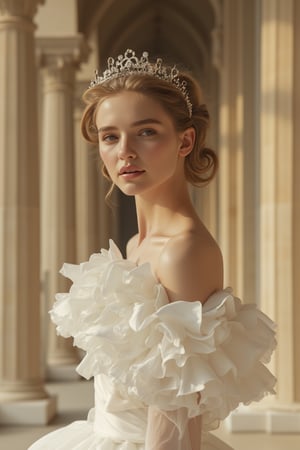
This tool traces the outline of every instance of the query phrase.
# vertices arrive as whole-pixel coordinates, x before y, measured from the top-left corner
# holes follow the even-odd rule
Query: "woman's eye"
[[[152,129],[148,128],[150,129],[145,129],[141,130],[140,135],[143,136],[152,136],[158,133],[156,133],[156,130]]]
[[[102,137],[102,141],[109,143],[114,142],[116,139],[117,141],[117,136],[115,135],[105,135]]]

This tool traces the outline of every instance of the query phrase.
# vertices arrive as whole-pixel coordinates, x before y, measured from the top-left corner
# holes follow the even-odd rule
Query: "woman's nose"
[[[126,159],[135,158],[136,155],[134,149],[130,140],[128,136],[123,136],[120,141],[119,152],[119,158],[122,159]]]

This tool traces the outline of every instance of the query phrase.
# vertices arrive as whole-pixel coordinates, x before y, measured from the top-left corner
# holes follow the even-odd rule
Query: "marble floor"
[[[49,426],[4,426],[0,427],[0,450],[26,450],[31,443],[41,436],[57,428],[76,420],[85,418],[88,409],[93,403],[93,387],[92,382],[80,381],[70,381],[63,383],[51,383],[46,386],[50,393],[58,396],[58,414]],[[215,434],[237,450],[300,450],[300,434],[276,434],[271,435],[267,434],[248,434],[244,433],[234,434],[228,433],[224,427],[220,427]]]

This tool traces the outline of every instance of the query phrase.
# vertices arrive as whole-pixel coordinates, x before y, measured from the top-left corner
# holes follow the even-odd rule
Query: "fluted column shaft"
[[[75,214],[75,183],[74,176],[75,170],[74,127],[73,119],[74,85],[75,74],[81,55],[82,38],[79,36],[74,38],[38,38],[38,46],[43,79],[43,111],[41,184],[42,194],[41,215],[42,237],[42,280],[46,280],[44,292],[48,309],[52,307],[56,292],[66,292],[70,286],[69,281],[59,274],[59,270],[64,262],[74,263],[76,259]],[[56,336],[54,325],[50,323],[49,334],[48,363],[51,371],[51,366],[65,366],[78,364],[78,354],[71,341]]]
[[[75,126],[75,142],[76,156],[75,160],[76,186],[76,220],[77,228],[76,233],[77,247],[77,261],[81,262],[87,259],[92,253],[97,252],[103,247],[107,248],[109,238],[116,239],[116,232],[113,217],[113,210],[108,204],[105,198],[110,185],[106,180],[101,172],[100,164],[100,159],[97,146],[92,146],[83,140],[80,129],[80,123],[84,106],[81,97],[89,82],[77,82],[74,120]]]
[[[261,238],[261,299],[264,309],[272,315],[278,324],[278,339],[279,343],[275,363],[278,380],[278,400],[282,403],[300,402],[299,345],[299,294],[300,290],[299,273],[300,248],[299,243],[300,216],[299,199],[299,133],[299,120],[296,115],[299,111],[298,103],[300,88],[299,77],[294,76],[299,73],[300,61],[298,47],[295,43],[299,40],[300,12],[299,2],[294,0],[281,1],[263,0],[262,5],[261,23],[262,31],[261,82],[261,193],[260,197],[261,207],[260,216]]]
[[[42,257],[42,268],[43,274],[47,273],[47,305],[51,308],[56,292],[66,292],[70,286],[68,281],[58,273],[64,261],[74,262],[76,257],[75,248],[74,179],[73,133],[72,120],[72,100],[74,71],[69,65],[62,65],[61,67],[47,68],[43,71],[44,81],[44,104],[42,158],[42,226],[43,234]],[[69,364],[78,362],[76,351],[71,342],[56,336],[53,324],[50,323],[48,364]]]
[[[98,252],[101,247],[107,247],[111,229],[111,216],[109,207],[105,202],[105,194],[108,188],[103,178],[100,167],[100,161],[97,146],[91,146],[83,139],[80,129],[80,124],[84,106],[81,98],[84,91],[90,82],[82,81],[76,83],[76,97],[74,114],[75,134],[75,148],[76,154],[75,158],[76,212],[76,221],[77,261],[80,262],[87,260],[91,253]]]
[[[81,135],[80,124],[84,106],[82,99],[82,95],[89,85],[90,80],[81,81],[76,81],[74,114],[75,158],[76,225],[76,236],[77,262],[81,262],[87,260],[92,253],[97,252],[102,248],[107,248],[109,238],[116,240],[118,235],[117,222],[115,215],[116,211],[105,198],[111,184],[106,180],[101,171],[101,163],[97,145],[93,146],[86,142]],[[112,204],[117,203],[113,192],[111,200]]]
[[[253,186],[257,185],[254,198],[254,207],[250,204],[250,212],[256,216],[257,251],[256,268],[257,275],[254,279],[257,286],[258,300],[261,308],[277,323],[278,347],[271,362],[271,369],[277,377],[276,396],[267,397],[260,404],[258,409],[254,404],[249,407],[235,411],[230,417],[233,431],[299,432],[300,416],[299,410],[300,394],[300,378],[299,349],[300,336],[299,317],[300,310],[299,305],[300,282],[299,273],[300,249],[299,231],[300,227],[299,184],[299,125],[300,60],[298,46],[300,39],[300,3],[296,0],[262,0],[258,3],[243,1],[244,7],[255,6],[253,19],[259,41],[258,51],[259,63],[255,82],[257,88],[252,94],[252,98],[256,97],[259,108],[253,122],[252,133],[256,130],[253,148],[249,148],[244,160],[245,164],[251,154],[255,154],[256,164],[248,169],[248,163],[245,167],[249,173],[253,172]],[[248,212],[250,186],[245,186],[245,213],[244,222],[252,220]],[[249,64],[251,53],[244,48],[244,52]],[[247,14],[245,23],[251,22],[251,15]],[[247,92],[240,92],[247,99]],[[244,231],[249,230],[249,225],[244,227]],[[247,140],[252,137],[249,133]]]
[[[4,333],[1,342],[0,376],[1,376],[0,398],[13,395],[18,396],[18,385],[21,378],[28,386],[28,397],[35,396],[40,397],[45,395],[44,390],[36,384],[40,374],[39,359],[39,342],[36,338],[39,334],[38,300],[39,296],[39,203],[37,130],[36,125],[36,80],[34,56],[33,25],[30,18],[25,19],[15,16],[0,16],[0,57],[2,61],[0,65],[2,74],[0,88],[1,96],[0,131],[1,173],[0,179],[1,233],[1,314],[1,328]],[[30,365],[27,359],[31,353],[32,360]],[[23,398],[23,387],[20,394]]]
[[[234,287],[236,293],[244,298],[243,285],[243,197],[244,183],[243,176],[244,150],[243,141],[244,122],[243,98],[241,94],[243,90],[244,76],[241,57],[242,53],[243,35],[240,24],[242,19],[242,2],[238,0],[228,1],[224,1],[224,27],[223,50],[223,60],[220,69],[221,80],[220,91],[220,119],[219,123],[220,131],[220,170],[219,179],[220,213],[220,241],[224,257],[225,283]]]
[[[39,220],[39,167],[37,133],[37,92],[33,16],[39,1],[0,1],[0,183],[0,328],[1,332],[0,343],[0,421],[11,423],[18,421],[27,423],[32,404],[40,412],[45,411],[44,423],[48,420],[48,395],[44,389],[42,378],[40,356],[40,288],[39,269],[40,265]],[[13,403],[25,413],[15,420],[9,403]],[[6,416],[9,407],[10,417]],[[22,402],[23,410],[18,402]],[[35,422],[33,415],[30,419]]]

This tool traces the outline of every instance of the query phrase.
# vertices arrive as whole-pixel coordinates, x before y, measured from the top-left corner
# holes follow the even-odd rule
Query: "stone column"
[[[55,413],[55,401],[49,397],[43,386],[40,356],[40,283],[39,270],[40,266],[39,217],[39,177],[37,107],[37,91],[33,19],[38,4],[43,2],[35,0],[19,1],[1,0],[0,5],[0,234],[0,406],[0,422],[11,424],[21,423],[46,424]]]
[[[299,275],[300,261],[300,204],[299,200],[300,186],[300,154],[299,150],[300,142],[300,87],[300,56],[299,52],[300,44],[300,7],[299,2],[294,2],[294,44],[293,48],[294,54],[293,81],[294,86],[293,121],[293,193],[293,214],[292,218],[293,240],[293,265],[292,269],[293,289],[293,337],[294,341],[293,352],[293,371],[294,389],[293,396],[298,405],[300,402],[300,361],[299,354],[300,350],[299,346],[300,340],[300,279]]]
[[[243,88],[242,53],[241,2],[237,0],[225,0],[223,11],[223,48],[220,69],[220,89],[219,148],[220,167],[219,178],[219,211],[220,227],[219,232],[221,248],[223,253],[225,274],[225,284],[233,287],[238,296],[243,296],[243,155],[243,99],[242,92]]]
[[[260,199],[261,205],[260,213],[261,245],[260,265],[261,281],[261,306],[276,320],[278,327],[278,347],[274,364],[278,380],[276,408],[281,409],[270,425],[274,431],[300,431],[300,385],[299,356],[300,345],[299,322],[299,267],[297,263],[300,257],[299,234],[300,225],[299,208],[299,158],[299,95],[300,89],[299,72],[300,58],[298,49],[300,20],[300,6],[298,0],[263,0],[261,14],[261,139],[260,143],[261,167],[260,183],[261,187]]]
[[[257,38],[259,29],[257,22],[257,2],[249,2],[245,0],[224,0],[223,11],[223,24],[218,31],[217,36],[220,40],[220,30],[223,34],[223,47],[221,53],[218,45],[216,62],[220,72],[220,95],[219,144],[220,155],[219,200],[220,204],[219,217],[220,228],[219,229],[221,246],[224,254],[225,284],[233,286],[237,295],[242,297],[245,302],[258,302],[259,282],[258,257],[259,253],[258,242],[258,210],[257,203],[259,188],[258,163],[259,159],[258,152],[259,121],[258,88],[259,55]]]
[[[296,0],[261,0],[258,21],[260,28],[260,60],[259,95],[258,99],[260,107],[259,122],[260,127],[259,140],[259,195],[258,199],[259,215],[259,287],[261,308],[274,319],[278,327],[278,347],[271,368],[277,377],[277,396],[267,398],[257,406],[253,405],[234,413],[231,418],[231,429],[237,431],[300,432],[300,366],[299,362],[300,338],[299,320],[300,316],[299,300],[300,286],[299,269],[300,251],[299,228],[300,230],[299,181],[300,162],[299,153],[300,135],[299,131],[300,57],[298,49],[300,42],[300,3]]]
[[[87,260],[92,253],[99,252],[101,247],[107,248],[108,244],[108,239],[113,237],[111,233],[112,229],[112,225],[111,210],[105,201],[105,197],[108,187],[101,172],[100,161],[97,146],[91,146],[81,137],[80,124],[84,106],[81,98],[83,93],[89,85],[89,81],[78,81],[76,84],[76,94],[74,114],[75,134],[75,181],[76,203],[76,234],[77,262],[81,262]]]
[[[42,140],[41,191],[42,263],[41,267],[44,284],[47,309],[51,309],[56,293],[69,290],[69,281],[59,274],[59,270],[64,262],[74,263],[76,259],[75,198],[75,182],[74,177],[75,169],[74,126],[73,119],[74,85],[75,73],[80,63],[87,55],[87,50],[82,35],[72,37],[54,38],[38,38],[38,51],[43,80],[43,119]],[[79,360],[77,351],[73,346],[71,339],[67,340],[56,336],[54,325],[50,323],[48,335],[49,346],[48,353],[48,377],[61,379],[76,376],[75,368]],[[46,317],[45,322],[49,323]]]

